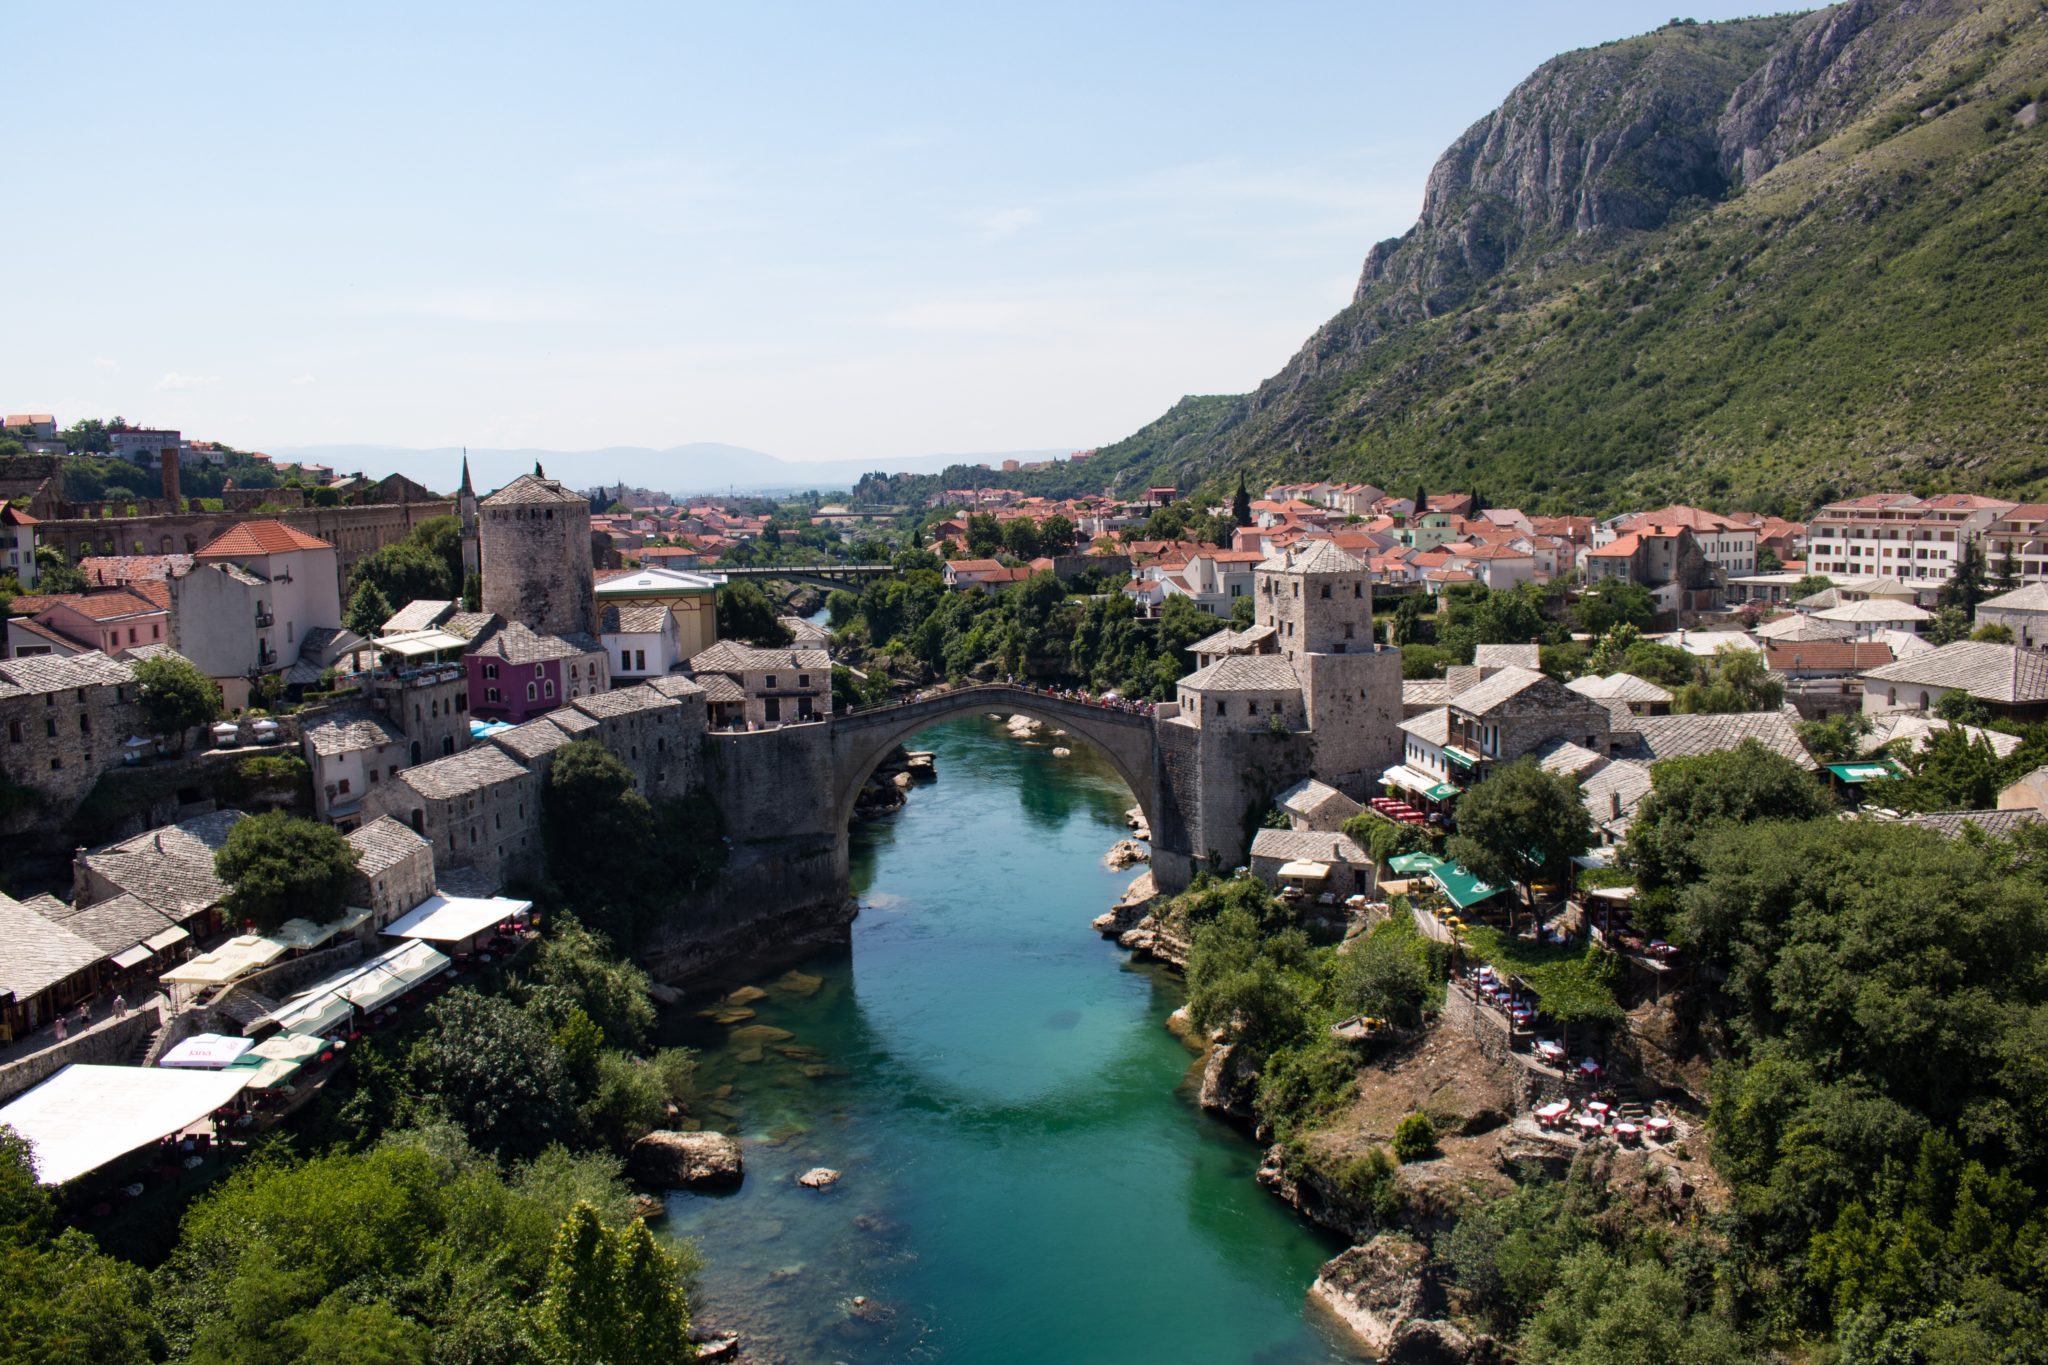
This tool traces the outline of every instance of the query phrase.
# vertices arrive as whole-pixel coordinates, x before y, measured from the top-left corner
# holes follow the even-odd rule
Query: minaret
[[[462,476],[457,500],[460,523],[460,538],[462,562],[465,582],[471,574],[480,574],[480,561],[478,531],[478,505],[471,478],[465,446],[463,451]],[[463,585],[458,585],[458,593]]]

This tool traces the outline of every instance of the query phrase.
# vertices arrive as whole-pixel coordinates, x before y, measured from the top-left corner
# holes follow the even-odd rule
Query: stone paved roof
[[[515,664],[526,664],[578,657],[593,650],[556,635],[537,633],[520,621],[505,622],[474,643],[470,651],[473,656],[496,658]]]
[[[660,634],[671,614],[667,607],[659,604],[604,605],[600,612],[600,630],[606,634]]]
[[[7,991],[24,1001],[103,959],[108,954],[93,943],[0,893],[0,942],[6,943],[6,951],[0,954],[0,991]]]
[[[830,656],[822,649],[797,647],[759,648],[734,641],[719,641],[691,658],[689,662],[692,672],[701,675],[708,672],[730,674],[749,671],[830,671]]]
[[[440,626],[456,609],[456,603],[452,601],[427,599],[417,599],[398,609],[382,624],[381,635],[392,635],[429,629]]]
[[[133,679],[132,665],[95,651],[71,656],[42,655],[0,660],[0,699],[14,696],[39,695],[90,686],[126,683]]]
[[[1979,603],[1979,611],[1986,609],[2032,611],[2048,612],[2048,583],[2031,583],[2010,592],[1989,598]]]
[[[1293,546],[1269,554],[1260,566],[1263,570],[1308,574],[1365,573],[1366,565],[1325,538],[1298,542]]]
[[[491,742],[497,744],[519,759],[528,761],[552,752],[570,741],[572,736],[552,719],[553,712],[491,735]]]
[[[229,831],[246,815],[238,810],[220,810],[172,825],[162,826],[86,854],[89,868],[122,891],[137,896],[180,923],[217,904],[229,891],[214,871],[214,854],[225,844]]]
[[[1870,670],[1863,675],[1866,682],[1895,683],[1963,690],[1982,701],[2011,704],[2048,702],[2048,657],[2013,645],[1968,641],[1962,641]]]
[[[1849,623],[1801,613],[1795,613],[1758,625],[1753,633],[1760,639],[1772,642],[1811,642],[1848,639],[1855,634],[1855,627]]]
[[[1281,655],[1234,655],[1225,657],[1182,679],[1179,685],[1192,691],[1211,692],[1282,692],[1299,690],[1301,684],[1292,664]]]
[[[391,816],[383,814],[346,835],[348,841],[358,852],[357,871],[366,876],[378,875],[430,846],[424,838]]]
[[[1403,731],[1426,743],[1441,747],[1448,743],[1449,725],[1449,708],[1440,706],[1421,713],[1402,722],[1399,727]]]
[[[1229,654],[1251,652],[1262,642],[1273,637],[1276,631],[1270,626],[1253,626],[1241,631],[1229,628],[1219,630],[1188,647],[1190,652],[1197,655],[1210,654]]]
[[[658,710],[673,705],[672,700],[654,689],[636,685],[588,695],[571,702],[572,708],[600,717],[620,716]]]
[[[1949,839],[1961,838],[1966,827],[1974,826],[1992,840],[2008,838],[2021,827],[2041,822],[2048,814],[2036,809],[2011,809],[1922,813],[1904,817],[1902,823],[1930,829]]]
[[[646,680],[642,685],[669,697],[678,699],[705,694],[707,689],[704,685],[682,674],[666,674]]]
[[[418,766],[402,770],[398,779],[429,799],[450,799],[472,794],[499,783],[526,777],[527,769],[496,747],[486,745],[477,747]]]
[[[349,709],[328,714],[304,730],[304,739],[319,757],[335,757],[343,754],[403,743],[403,736],[378,715],[366,710]]]
[[[1423,679],[1419,680],[1405,680],[1402,685],[1402,698],[1404,706],[1443,706],[1451,699],[1452,691],[1448,681],[1443,679]]]
[[[1460,711],[1473,715],[1482,715],[1545,681],[1545,675],[1535,670],[1511,665],[1455,695],[1454,703]]]
[[[1252,857],[1292,861],[1298,859],[1332,862],[1340,861],[1359,866],[1370,866],[1373,862],[1372,855],[1349,836],[1338,832],[1330,832],[1259,829],[1249,850]]]
[[[1540,670],[1540,647],[1533,643],[1521,644],[1484,644],[1476,647],[1473,661],[1474,665],[1483,668],[1498,668],[1517,667],[1533,670]]]
[[[701,681],[707,704],[719,704],[742,703],[746,700],[746,694],[739,684],[723,674],[707,674]]]
[[[1772,751],[1813,772],[1819,767],[1801,743],[1791,720],[1781,712],[1655,716],[1635,718],[1632,729],[1639,738],[1626,756],[1653,762],[1669,758],[1719,752],[1736,748],[1745,740],[1753,738]]]
[[[1550,742],[1535,751],[1540,765],[1546,772],[1567,774],[1582,778],[1596,771],[1609,761],[1605,755],[1568,740],[1559,739]]]
[[[1335,788],[1313,778],[1302,780],[1279,795],[1275,802],[1283,809],[1306,817],[1315,815],[1326,807],[1334,804],[1341,808],[1348,808],[1346,814],[1355,813],[1360,809],[1360,804]]]
[[[66,907],[61,915],[44,911],[47,917],[109,955],[117,954],[179,926],[170,916],[132,895],[122,894],[95,903],[82,909]]]
[[[456,612],[440,623],[439,629],[472,641],[500,620],[495,613],[483,612]]]
[[[1573,679],[1565,684],[1572,691],[1600,700],[1618,700],[1631,704],[1669,704],[1673,695],[1666,689],[1645,679],[1626,673],[1616,673],[1605,677],[1589,675]]]
[[[1621,760],[1612,762],[1581,779],[1582,801],[1595,824],[1617,836],[1626,831],[1636,807],[1651,790],[1652,784],[1649,764],[1635,760]]]
[[[792,633],[793,643],[800,647],[827,647],[831,638],[827,629],[801,617],[783,616],[777,619]]]
[[[1872,717],[1872,730],[1861,739],[1861,751],[1869,755],[1895,741],[1908,742],[1916,751],[1925,748],[1935,732],[1951,728],[1950,722],[1936,717],[1927,717],[1909,713],[1890,713]],[[2022,744],[2021,737],[1971,726],[1963,726],[1964,736],[1973,744],[1980,739],[1988,741],[1998,758],[2010,757]]]
[[[498,490],[480,500],[480,507],[493,507],[519,505],[561,505],[572,504],[587,511],[588,501],[583,495],[568,489],[560,482],[531,474],[522,474]]]

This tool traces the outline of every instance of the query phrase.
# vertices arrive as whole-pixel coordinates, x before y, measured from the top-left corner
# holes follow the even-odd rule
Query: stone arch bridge
[[[832,787],[831,804],[835,828],[845,830],[859,793],[879,763],[906,739],[927,726],[961,713],[1024,714],[1087,744],[1103,754],[1132,793],[1153,834],[1155,850],[1179,823],[1161,809],[1162,761],[1154,716],[1070,699],[1018,686],[995,684],[954,689],[917,699],[838,715],[831,720]]]

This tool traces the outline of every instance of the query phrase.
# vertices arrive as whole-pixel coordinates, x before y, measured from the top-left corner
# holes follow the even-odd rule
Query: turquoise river
[[[698,1240],[706,1261],[696,1298],[705,1325],[741,1331],[745,1361],[1090,1365],[1135,1362],[1301,1365],[1357,1358],[1304,1297],[1320,1263],[1340,1248],[1253,1183],[1259,1152],[1245,1136],[1199,1112],[1192,1099],[1191,1054],[1163,1025],[1182,993],[1172,974],[1139,964],[1088,928],[1131,877],[1102,866],[1131,797],[1084,745],[1055,758],[1056,738],[1012,739],[995,720],[974,717],[932,727],[911,742],[936,752],[939,781],[915,788],[904,810],[853,830],[853,875],[861,906],[850,946],[746,983],[768,992],[744,1004],[754,1015],[721,1025],[692,1014],[678,1037],[702,1049],[702,1084],[719,1097],[714,1123],[744,1138],[747,1179],[732,1195],[673,1195],[667,1231]],[[794,1178],[817,1164],[843,1171],[839,1185],[814,1192]]]

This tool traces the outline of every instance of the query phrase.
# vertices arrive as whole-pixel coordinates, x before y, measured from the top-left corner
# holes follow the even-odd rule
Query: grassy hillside
[[[1324,327],[1280,375],[1247,398],[1186,400],[1155,424],[1099,453],[1090,472],[1128,489],[1156,481],[1234,483],[1239,468],[1255,477],[1346,476],[1393,487],[1478,488],[1492,501],[1546,509],[1616,509],[1678,500],[1798,510],[1849,490],[1888,487],[2048,495],[2048,133],[2032,100],[2048,94],[2048,7],[2035,0],[1992,0],[1981,7],[1957,5],[1936,25],[1922,12],[1892,17],[1895,44],[1914,43],[1906,69],[1881,75],[1845,62],[1800,95],[1831,101],[1820,140],[1749,183],[1673,205],[1668,220],[1653,230],[1565,234],[1524,231],[1499,266],[1445,300],[1411,264],[1398,289],[1361,286],[1360,300]],[[1758,61],[1752,30],[1713,47],[1713,62]],[[1630,42],[1640,49],[1698,40],[1675,26]]]

